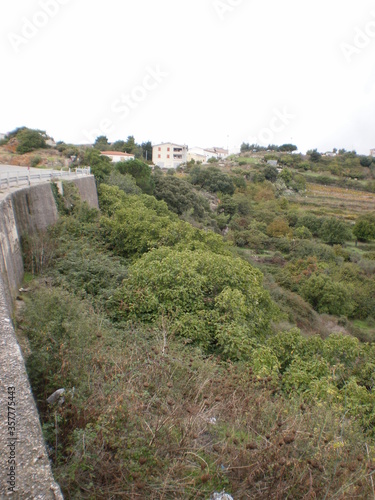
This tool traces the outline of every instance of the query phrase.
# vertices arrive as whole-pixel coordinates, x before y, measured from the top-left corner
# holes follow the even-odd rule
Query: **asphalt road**
[[[23,171],[27,171],[27,167],[10,165],[6,165],[0,164],[0,174],[3,174],[9,172]],[[33,172],[40,172],[41,169],[35,168],[30,168],[30,171]]]

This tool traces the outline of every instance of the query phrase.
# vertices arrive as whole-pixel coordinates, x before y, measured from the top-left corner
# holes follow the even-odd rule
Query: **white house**
[[[207,158],[206,155],[202,154],[189,150],[188,153],[187,157],[187,161],[189,162],[193,160],[196,162],[205,163],[207,162]]]
[[[197,157],[199,157],[199,161],[203,161],[205,164],[209,159],[213,157],[219,159],[225,159],[228,155],[228,151],[224,149],[215,147],[211,148],[194,147],[189,150],[189,160],[193,159],[197,161]],[[201,159],[204,158],[204,160]]]
[[[207,148],[206,151],[211,154],[211,157],[214,157],[220,159],[225,159],[228,155],[228,150],[222,148],[214,147],[212,148]]]
[[[194,147],[189,149],[188,157],[189,155],[189,160],[193,159],[197,162],[197,158],[204,163],[206,163],[208,159],[212,157],[212,154],[211,154],[205,149],[201,147]]]
[[[161,143],[153,146],[153,151],[152,160],[155,165],[161,168],[171,169],[172,168],[176,168],[180,165],[187,162],[188,146],[184,145],[180,145],[172,143]]]
[[[113,161],[111,162],[123,162],[136,159],[134,154],[129,154],[124,152],[110,151],[102,151],[100,155],[108,157]]]
[[[1,133],[0,134],[0,140],[1,140],[5,139],[6,135],[7,134]]]
[[[375,157],[375,149],[371,149],[370,151],[370,155],[374,157]]]

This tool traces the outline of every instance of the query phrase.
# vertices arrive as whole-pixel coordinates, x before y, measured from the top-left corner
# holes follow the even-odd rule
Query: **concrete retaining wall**
[[[12,305],[23,279],[23,264],[20,243],[21,236],[45,229],[57,220],[58,214],[50,183],[45,183],[14,191],[0,199],[0,498],[35,499],[45,500],[62,498],[59,487],[54,481],[44,443],[38,414],[26,372],[21,350],[17,342],[11,319]],[[95,180],[92,175],[71,181],[77,185],[82,199],[86,201],[93,207],[98,207],[98,201]],[[15,433],[13,431],[13,400],[16,406]]]

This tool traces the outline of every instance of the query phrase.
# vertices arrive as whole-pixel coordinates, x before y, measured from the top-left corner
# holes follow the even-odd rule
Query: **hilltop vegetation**
[[[87,156],[99,182],[100,212],[87,208],[66,185],[65,195],[69,200],[58,223],[44,234],[24,240],[25,265],[34,276],[19,324],[24,343],[29,341],[28,368],[58,480],[67,498],[208,498],[212,492],[226,490],[236,498],[369,498],[373,495],[375,399],[374,389],[375,347],[374,217],[370,201],[368,210],[361,206],[354,212],[339,203],[333,211],[332,199],[309,205],[311,185],[292,164],[279,170],[258,154],[231,158],[225,165],[188,165],[173,175],[153,171],[139,160],[112,165],[94,149]],[[65,404],[47,405],[46,398],[60,386],[66,389]],[[291,155],[277,152],[280,167]]]

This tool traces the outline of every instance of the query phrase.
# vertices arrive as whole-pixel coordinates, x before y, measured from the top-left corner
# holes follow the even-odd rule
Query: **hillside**
[[[100,213],[81,204],[73,191],[64,191],[69,203],[61,203],[61,220],[45,234],[23,241],[28,293],[19,298],[18,328],[57,479],[67,498],[209,498],[212,493],[225,490],[237,498],[366,498],[373,496],[375,397],[373,390],[375,293],[372,194],[338,187],[330,192],[306,181],[296,168],[271,169],[264,157],[234,157],[223,163],[206,166],[190,164],[173,174],[151,169],[138,160],[113,166],[94,149],[87,158],[99,182]],[[45,400],[60,387],[65,389],[64,400],[50,405]]]

